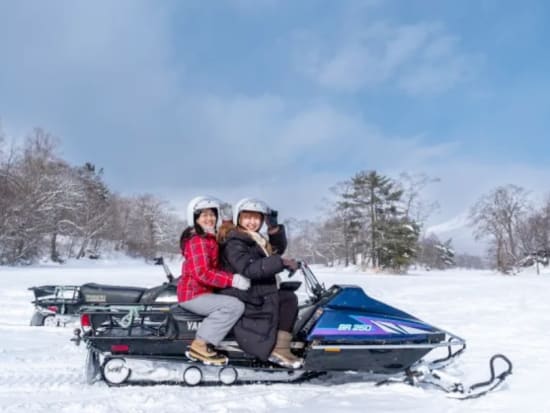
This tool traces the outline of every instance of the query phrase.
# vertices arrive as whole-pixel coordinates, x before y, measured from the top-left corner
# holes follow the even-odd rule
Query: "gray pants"
[[[224,338],[244,312],[245,304],[235,297],[218,294],[203,294],[193,299],[178,303],[181,307],[197,314],[207,316],[202,322],[197,330],[196,337],[214,345],[218,345]]]

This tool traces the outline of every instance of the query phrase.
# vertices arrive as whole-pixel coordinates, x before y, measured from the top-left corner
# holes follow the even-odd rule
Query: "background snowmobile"
[[[502,355],[494,355],[490,362],[491,377],[488,381],[468,387],[445,375],[441,369],[464,351],[467,344],[462,338],[426,323],[409,314],[367,296],[361,288],[351,285],[335,285],[327,289],[320,284],[309,267],[301,262],[300,269],[309,299],[300,307],[293,333],[293,351],[305,360],[303,368],[295,370],[284,369],[267,362],[262,362],[241,351],[232,337],[228,336],[217,348],[229,355],[229,364],[225,366],[208,366],[188,360],[183,353],[194,337],[202,317],[176,306],[129,306],[112,310],[88,308],[81,316],[81,330],[75,330],[74,340],[78,345],[82,339],[87,344],[86,377],[89,384],[100,378],[110,384],[168,382],[190,385],[271,382],[294,382],[336,371],[360,371],[366,380],[376,380],[380,383],[404,382],[412,384],[432,384],[460,398],[478,397],[497,387],[513,371],[510,361]],[[445,350],[444,356],[428,361],[422,358],[437,348]],[[281,283],[283,289],[296,290],[303,284],[297,280]],[[497,359],[504,370],[497,375],[494,370]]]
[[[162,285],[148,289],[139,287],[108,285],[89,283],[78,286],[74,285],[47,285],[31,287],[28,289],[33,291],[35,298],[32,302],[35,306],[35,311],[30,322],[30,326],[57,326],[64,325],[78,320],[79,313],[84,307],[91,306],[102,307],[107,305],[111,306],[116,305],[166,303],[177,303],[176,289],[177,285],[177,280],[172,274],[162,257],[155,259],[155,264],[163,266],[167,279]]]

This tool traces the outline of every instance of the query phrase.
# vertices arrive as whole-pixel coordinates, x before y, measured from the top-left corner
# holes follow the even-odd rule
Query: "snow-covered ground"
[[[446,398],[444,394],[432,389],[415,388],[401,384],[379,387],[360,381],[352,374],[337,375],[300,384],[257,385],[191,388],[175,385],[137,386],[111,388],[102,382],[87,386],[83,376],[85,349],[69,342],[73,328],[29,327],[32,311],[30,286],[46,284],[81,284],[89,281],[123,285],[154,286],[163,281],[162,268],[132,261],[70,263],[63,266],[41,266],[26,268],[0,268],[0,412],[71,412],[94,413],[137,412],[259,412],[270,411],[343,412],[484,412],[537,413],[550,412],[548,379],[550,372],[550,274],[538,276],[529,272],[520,276],[501,276],[486,272],[465,271],[429,272],[414,271],[405,276],[363,274],[347,270],[315,268],[316,274],[327,286],[334,283],[359,284],[371,295],[467,339],[468,349],[451,371],[467,383],[487,379],[489,357],[495,353],[505,353],[514,362],[514,373],[501,389],[480,399],[461,401]],[[171,263],[176,273],[178,263]]]

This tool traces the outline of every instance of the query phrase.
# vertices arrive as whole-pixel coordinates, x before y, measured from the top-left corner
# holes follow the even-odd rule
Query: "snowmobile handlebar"
[[[306,290],[317,299],[321,298],[326,291],[324,284],[320,283],[314,274],[305,261],[301,260],[297,260],[297,268],[294,270],[288,270],[288,277],[289,279],[295,275],[299,271],[302,273],[306,287]]]
[[[291,269],[287,269],[288,271],[288,278],[292,278],[296,273],[297,271],[302,269],[303,262],[299,260],[297,260],[297,268],[292,270]]]
[[[154,259],[155,266],[156,265],[162,265],[168,281],[168,283],[172,284],[174,282],[175,278],[170,269],[164,261],[163,256],[161,256]]]

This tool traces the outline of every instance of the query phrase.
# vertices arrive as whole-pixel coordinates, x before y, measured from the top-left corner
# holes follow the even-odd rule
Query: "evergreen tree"
[[[452,244],[452,238],[442,243],[440,240],[435,234],[430,234],[419,242],[419,246],[420,252],[419,251],[417,262],[429,268],[444,269],[455,266],[455,253]]]
[[[380,244],[380,266],[384,268],[389,268],[401,272],[410,264],[417,254],[417,246],[420,229],[418,225],[414,222],[405,217],[393,217],[386,221],[383,227],[382,238]]]
[[[388,248],[388,244],[384,239],[394,239],[398,232],[400,218],[397,213],[397,207],[403,193],[390,178],[379,174],[375,171],[361,171],[351,178],[351,191],[342,195],[344,199],[361,218],[361,232],[365,235],[364,242],[361,242],[363,249],[363,254],[368,257],[373,267],[378,267],[383,264],[382,255],[384,249]],[[384,251],[384,263],[387,262],[387,253]],[[391,230],[395,233],[390,235]]]

